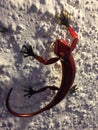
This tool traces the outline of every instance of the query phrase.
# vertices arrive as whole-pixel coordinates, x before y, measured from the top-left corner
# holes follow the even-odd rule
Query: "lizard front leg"
[[[59,57],[55,57],[50,59],[47,61],[42,57],[35,54],[34,53],[31,45],[23,45],[21,51],[20,51],[23,55],[25,58],[29,56],[32,56],[41,63],[45,65],[53,64],[53,63],[57,62],[60,58]]]

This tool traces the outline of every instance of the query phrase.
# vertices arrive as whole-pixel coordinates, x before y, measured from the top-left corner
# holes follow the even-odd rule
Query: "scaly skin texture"
[[[71,47],[70,45],[69,54],[67,56],[63,54],[64,57],[60,60],[62,65],[62,79],[61,83],[60,88],[57,93],[53,100],[46,106],[43,108],[35,112],[24,114],[26,113],[21,114],[13,111],[10,106],[9,103],[9,98],[12,91],[12,87],[10,90],[7,97],[6,104],[7,107],[10,113],[16,116],[21,117],[30,117],[38,114],[51,108],[57,104],[64,98],[71,87],[73,83],[75,76],[76,71],[75,64],[73,57],[71,54],[71,51],[74,49],[77,42],[78,38],[76,34],[73,29],[69,26],[68,29],[71,35],[75,38],[74,41],[73,40]],[[47,62],[41,57],[36,55],[35,58],[39,61],[46,65],[49,64],[53,64],[51,63],[55,62],[61,58],[58,58],[58,57],[47,61]],[[66,40],[65,43],[66,45]]]
[[[53,58],[47,61],[46,61],[41,57],[34,54],[30,45],[29,47],[25,46],[23,47],[27,50],[22,52],[22,53],[27,54],[24,56],[28,57],[26,56],[32,56],[37,60],[45,65],[47,65],[57,62],[59,60],[61,61],[62,69],[62,79],[61,84],[59,90],[57,87],[58,92],[57,93],[51,102],[43,108],[37,111],[30,113],[18,113],[11,109],[10,105],[9,104],[9,98],[12,91],[12,87],[10,90],[7,97],[6,104],[7,107],[9,112],[14,115],[20,117],[29,117],[42,113],[44,111],[48,110],[58,104],[66,95],[70,89],[74,81],[75,77],[76,70],[75,63],[73,57],[71,53],[74,49],[76,46],[78,40],[78,36],[77,35],[73,29],[72,27],[67,24],[66,26],[68,30],[74,39],[71,45],[68,44],[65,40],[61,39],[56,40],[54,43],[54,53],[58,56],[55,58]],[[47,87],[45,87],[41,89],[36,92],[37,93],[41,92],[47,89],[45,88]],[[53,88],[56,90],[56,87]]]
[[[75,65],[74,60],[72,56],[69,57],[71,58],[67,60],[69,61],[64,60],[66,61],[61,61],[62,67],[62,80],[60,88],[53,100],[46,106],[43,108],[35,112],[24,114],[26,113],[21,114],[13,111],[10,106],[9,103],[9,99],[12,89],[12,87],[10,90],[7,97],[6,104],[7,107],[10,113],[16,116],[21,117],[29,117],[42,113],[42,112],[47,110],[51,108],[60,102],[66,95],[68,91],[71,87],[73,83],[75,76],[75,70],[76,72],[75,67]]]

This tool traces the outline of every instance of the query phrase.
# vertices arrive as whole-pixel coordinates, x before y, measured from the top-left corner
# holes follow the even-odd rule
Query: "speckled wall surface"
[[[98,128],[98,5],[98,0],[73,0],[23,0],[0,0],[0,29],[2,29],[2,26],[8,27],[8,32],[0,33],[0,130],[97,130]],[[48,85],[53,85],[60,86],[61,78],[61,65],[59,61],[53,65],[45,66],[40,63],[32,58],[24,58],[20,52],[22,45],[27,44],[31,44],[35,53],[42,56],[46,59],[48,59],[55,56],[53,52],[52,44],[56,39],[60,38],[67,39],[71,44],[72,38],[68,34],[66,28],[58,25],[55,20],[55,15],[62,10],[67,10],[71,15],[70,25],[74,28],[78,35],[79,39],[78,43],[75,50],[74,49],[73,54],[76,64],[77,71],[75,80],[73,84],[77,84],[78,90],[73,94],[68,94],[58,105],[47,111],[43,113],[33,117],[27,118],[22,118],[16,117],[10,114],[7,109],[5,103],[7,94],[10,88],[13,87],[13,92],[11,100],[13,108],[18,110],[22,112],[22,110],[26,112],[30,109],[30,110],[37,109],[47,103],[53,98],[53,94],[56,94],[48,90],[39,96],[37,95],[28,99],[27,97],[23,97],[24,94],[23,89],[31,86],[35,89]]]

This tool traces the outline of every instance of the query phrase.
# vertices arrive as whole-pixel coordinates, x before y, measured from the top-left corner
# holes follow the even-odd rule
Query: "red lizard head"
[[[66,41],[62,39],[59,39],[55,41],[54,44],[54,53],[58,56],[65,57],[69,57],[71,51],[70,46]]]

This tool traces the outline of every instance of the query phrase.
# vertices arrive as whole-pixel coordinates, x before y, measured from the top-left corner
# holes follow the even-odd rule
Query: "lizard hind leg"
[[[47,88],[49,88],[51,90],[59,90],[59,88],[53,85],[54,86],[47,86]]]
[[[54,90],[59,90],[59,88],[55,86],[48,86],[44,87],[36,91],[35,92],[35,93],[39,93],[47,90],[47,89]]]
[[[25,96],[23,97],[28,96],[29,99],[32,95],[39,93],[40,93],[48,89],[53,90],[59,90],[59,88],[55,86],[48,86],[44,87],[38,90],[34,90],[30,87],[29,89],[23,91],[27,93],[27,94],[23,95]]]

